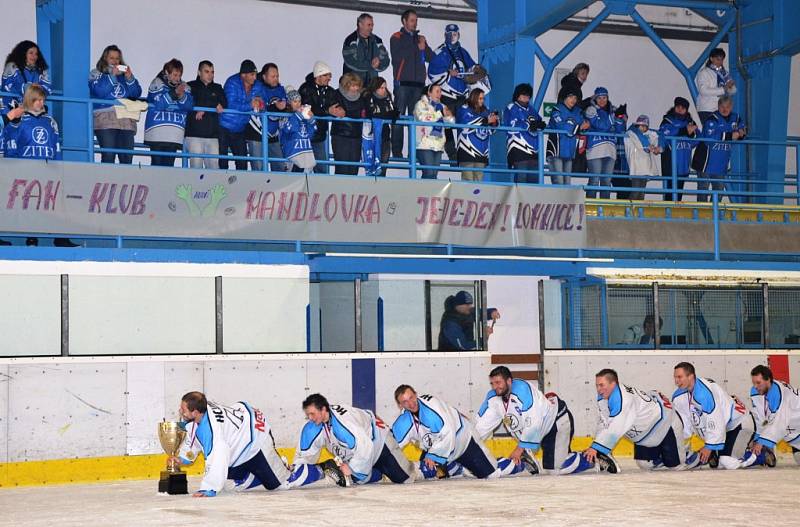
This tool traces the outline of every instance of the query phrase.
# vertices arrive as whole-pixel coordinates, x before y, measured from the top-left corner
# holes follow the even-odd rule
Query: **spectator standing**
[[[214,64],[207,60],[199,62],[197,78],[188,83],[196,107],[215,108],[216,112],[198,111],[193,111],[188,114],[185,136],[185,150],[191,153],[214,155],[219,155],[219,115],[227,105],[223,87],[219,84],[214,82]],[[191,168],[219,169],[219,160],[215,158],[189,158]]]
[[[26,87],[21,104],[10,110],[7,115],[8,123],[3,129],[0,135],[0,144],[5,145],[5,158],[39,159],[60,160],[62,156],[59,140],[59,130],[56,121],[47,113],[46,100],[48,93],[43,87],[35,83],[29,83]],[[53,244],[57,247],[77,247],[77,244],[66,238],[55,238]],[[38,238],[28,237],[25,245],[32,246],[38,246]],[[1,241],[0,245],[10,245],[9,242]]]
[[[602,185],[610,188],[615,163],[617,156],[617,140],[615,136],[609,135],[590,135],[588,139],[588,146],[586,155],[589,171],[592,175],[588,183],[593,186]],[[584,112],[584,116],[590,122],[589,132],[595,132],[615,134],[624,133],[627,116],[623,114],[616,116],[616,110],[609,100],[608,89],[599,86],[595,91],[590,104]],[[602,190],[599,194],[600,199],[610,199],[610,190]],[[594,198],[597,194],[597,190],[587,190],[587,197]]]
[[[37,44],[27,39],[16,44],[6,59],[0,83],[0,91],[11,92],[16,96],[5,96],[0,99],[0,107],[4,122],[9,122],[5,114],[12,109],[22,104],[24,95],[28,86],[36,83],[48,96],[52,93],[51,81],[49,75],[48,65]]]
[[[545,128],[545,124],[539,115],[529,104],[534,90],[528,82],[516,86],[514,90],[511,103],[504,109],[502,122],[504,126],[511,127],[519,130],[507,133],[507,160],[509,168],[521,171],[514,174],[514,181],[518,183],[538,183],[538,174],[532,171],[538,170],[538,161],[539,141],[537,132]]]
[[[261,87],[256,84],[257,68],[252,60],[246,59],[241,63],[239,73],[229,76],[224,85],[224,91],[229,110],[234,110],[238,112],[257,112],[264,109],[264,101]],[[247,156],[247,148],[245,136],[245,130],[250,120],[250,114],[243,113],[224,112],[220,118],[220,126],[219,147],[221,155],[227,156],[229,151],[235,156]],[[247,170],[247,160],[235,160],[236,170]],[[228,169],[228,159],[221,159],[219,164],[222,169]]]
[[[360,77],[353,73],[346,73],[340,78],[338,91],[334,92],[334,104],[331,109],[331,114],[339,118],[362,119],[367,118],[367,101],[362,95],[363,83]],[[361,158],[362,128],[362,122],[358,122],[335,120],[331,127],[332,147],[335,161],[354,162],[360,162]],[[337,165],[335,169],[335,174],[348,175],[356,175],[359,169],[357,165]]]
[[[390,47],[394,78],[394,93],[396,106],[401,116],[411,114],[417,102],[425,90],[425,84],[427,75],[426,64],[432,60],[434,55],[424,36],[420,35],[417,29],[418,21],[418,16],[415,10],[409,9],[402,13],[401,20],[402,26],[400,30],[394,33],[390,39]],[[397,158],[403,158],[404,131],[402,126],[394,125],[392,132],[392,155]]]
[[[571,72],[561,79],[561,87],[558,96],[558,101],[563,101],[566,97],[568,93],[576,94],[579,106],[584,104],[582,86],[587,80],[590,69],[589,65],[585,63],[578,63]],[[585,104],[588,106],[589,102],[588,99]]]
[[[421,165],[436,166],[440,165],[445,143],[444,126],[416,126],[416,148],[417,160]],[[421,122],[440,123],[447,122],[451,123],[455,120],[449,110],[441,101],[441,87],[432,83],[427,89],[425,94],[416,104],[414,108],[414,119]],[[422,169],[422,179],[436,179],[439,170],[435,168]]]
[[[372,79],[388,68],[390,61],[389,54],[384,45],[381,38],[373,34],[374,24],[373,17],[367,13],[362,13],[357,20],[357,29],[344,40],[342,54],[344,62],[343,73],[354,73],[359,76],[364,84],[368,84]]]
[[[733,79],[724,67],[724,62],[726,55],[724,49],[716,48],[710,52],[709,59],[706,64],[698,73],[695,80],[698,91],[697,108],[699,117],[702,124],[714,114],[718,107],[717,102],[719,97],[726,95],[732,95],[736,93],[736,86]]]
[[[462,77],[475,66],[475,62],[466,49],[461,46],[459,25],[453,24],[448,24],[445,29],[445,42],[435,50],[435,55],[428,66],[428,78],[431,83],[440,85],[442,89],[442,101],[454,115],[465,103],[470,92],[469,87]],[[446,139],[445,150],[449,159],[456,159],[456,130],[448,128],[445,132]]]
[[[677,177],[677,189],[682,190],[689,175],[692,151],[696,142],[689,140],[696,137],[698,128],[688,111],[690,106],[689,101],[682,97],[676,97],[672,108],[664,115],[658,132],[662,138],[663,150],[661,157],[661,172],[665,182],[665,189],[672,190],[672,159],[673,153],[672,142],[667,139],[673,137],[684,138],[675,142],[675,161]],[[672,199],[672,194],[665,194],[664,199],[668,201]],[[677,200],[682,201],[682,193],[677,193]]]
[[[548,128],[565,132],[561,134],[549,134],[546,154],[550,171],[572,173],[572,167],[577,148],[578,133],[589,128],[589,122],[584,119],[582,112],[578,105],[580,94],[578,89],[567,87],[560,92],[564,97],[551,112]],[[551,175],[552,184],[563,185],[570,185],[570,175]]]
[[[303,105],[301,94],[297,90],[291,89],[287,93],[287,100],[291,114],[286,118],[279,121],[280,142],[283,157],[287,157],[291,172],[303,172],[307,175],[312,172],[316,163],[312,147],[311,140],[316,132],[316,121],[310,105]]]
[[[486,127],[496,127],[499,123],[499,116],[497,112],[491,112],[484,106],[485,94],[483,90],[477,88],[472,90],[464,105],[460,106],[457,111],[456,122],[460,124],[477,125],[481,128],[467,128],[459,129],[459,135],[457,151],[457,158],[459,165],[464,168],[478,168],[485,169],[489,162],[489,138],[495,131]],[[462,180],[469,181],[483,181],[485,172],[482,170],[463,170],[462,175]]]
[[[389,159],[391,151],[391,127],[388,121],[395,121],[398,116],[398,112],[395,107],[391,92],[388,89],[387,81],[380,76],[370,81],[365,93],[368,103],[368,109],[367,114],[374,119],[378,119],[385,121],[381,128],[380,159],[381,167],[376,175],[382,177],[386,175],[386,170],[385,166]]]
[[[710,188],[719,192],[724,189],[723,181],[728,175],[732,146],[729,141],[743,140],[746,135],[746,129],[738,114],[732,111],[733,105],[732,96],[724,95],[718,99],[718,108],[703,125],[701,137],[705,139],[712,139],[721,142],[700,142],[695,150],[691,165],[698,172],[698,190],[706,190]],[[711,195],[698,195],[697,201],[710,201]],[[707,180],[718,180],[712,182]]]
[[[634,124],[630,126],[624,138],[625,153],[630,176],[660,176],[661,172],[660,156],[661,150],[659,135],[654,131],[649,129],[650,121],[648,115],[640,115]],[[643,178],[633,177],[630,184],[632,188],[642,189],[646,187],[648,180]],[[632,191],[629,196],[631,200],[644,200],[644,191]]]
[[[183,65],[178,59],[173,58],[164,65],[162,70],[150,84],[147,100],[149,105],[145,125],[144,141],[152,151],[175,153],[183,145],[187,115],[194,105],[191,89],[182,79]],[[175,156],[153,155],[151,164],[157,166],[174,166]]]
[[[309,105],[313,114],[318,117],[330,117],[330,110],[334,103],[334,89],[329,85],[332,77],[331,69],[325,62],[317,61],[314,65],[312,72],[307,76],[304,83],[300,86],[299,91],[304,105]],[[311,140],[312,148],[317,163],[314,169],[316,173],[329,174],[329,167],[318,162],[329,160],[327,140],[329,127],[329,122],[325,120],[316,121],[317,129]]]
[[[105,48],[94,69],[90,73],[88,83],[91,98],[111,100],[126,99],[138,99],[142,94],[142,89],[131,68],[125,61],[122,52],[118,46],[110,45]],[[134,150],[134,138],[137,128],[137,120],[117,117],[114,105],[97,103],[94,107],[93,116],[93,128],[100,147],[109,149]],[[117,158],[120,164],[132,164],[133,154],[118,154],[105,152],[101,154],[101,163],[114,163]]]
[[[264,109],[269,112],[277,113],[282,112],[289,112],[286,97],[286,90],[280,83],[278,66],[273,63],[267,63],[262,67],[259,78],[256,82],[257,88],[264,100]],[[261,171],[263,166],[260,160],[262,156],[262,120],[260,115],[252,115],[245,133],[252,171]],[[270,159],[270,170],[281,172],[287,170],[287,162],[278,159],[283,158],[283,153],[281,148],[279,132],[279,122],[282,117],[274,116],[268,116],[267,121],[268,154]]]

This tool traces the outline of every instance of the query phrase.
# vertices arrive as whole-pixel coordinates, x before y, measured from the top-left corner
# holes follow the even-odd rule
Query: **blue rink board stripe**
[[[370,410],[374,412],[376,408],[375,359],[367,358],[363,359],[352,359],[352,403],[354,407]]]

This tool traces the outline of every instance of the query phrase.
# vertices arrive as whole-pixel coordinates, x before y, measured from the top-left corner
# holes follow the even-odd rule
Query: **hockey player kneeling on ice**
[[[479,479],[515,474],[524,470],[524,466],[516,464],[508,458],[495,459],[476,435],[472,423],[456,409],[435,396],[427,394],[418,395],[410,385],[400,385],[395,391],[395,400],[403,410],[392,426],[392,432],[401,448],[410,443],[416,444],[423,452],[420,468],[425,478],[441,478],[459,475],[465,469]]]
[[[479,410],[476,425],[477,434],[485,441],[501,423],[517,441],[517,445],[510,455],[510,459],[517,465],[523,464],[531,474],[538,474],[540,470],[539,463],[533,456],[541,448],[544,469],[557,473],[570,455],[570,442],[573,435],[573,418],[565,402],[553,394],[543,395],[536,385],[520,379],[514,379],[509,369],[504,366],[498,366],[489,373],[489,380],[492,387]]]
[[[694,432],[706,443],[701,450],[687,455],[687,463],[690,467],[707,464],[713,468],[737,469],[755,465],[765,465],[765,455],[756,455],[747,448],[754,435],[755,424],[752,416],[738,399],[728,395],[723,388],[712,380],[696,376],[694,366],[686,361],[675,365],[674,378],[677,388],[672,397],[673,407],[682,419],[684,426],[684,439],[688,442]]]
[[[648,470],[663,468],[679,470],[685,468],[685,450],[683,444],[683,428],[681,420],[673,410],[669,400],[656,390],[645,391],[619,383],[617,371],[611,369],[603,369],[596,374],[597,401],[600,418],[600,425],[591,447],[584,454],[588,461],[594,461],[595,457],[603,455],[608,456],[624,435],[634,444],[634,458],[641,469]],[[608,472],[619,471],[615,467]]]
[[[776,462],[774,451],[777,443],[781,440],[785,440],[792,448],[795,461],[800,465],[800,392],[785,382],[774,380],[772,371],[767,366],[759,365],[751,370],[751,378],[753,385],[750,395],[752,407],[751,411],[756,421],[756,434],[751,445],[752,452],[757,455],[764,454],[767,466],[774,466]]]
[[[213,497],[225,488],[227,480],[233,480],[233,488],[238,491],[261,487],[271,490],[282,488],[289,478],[290,471],[276,450],[270,427],[261,411],[242,401],[226,406],[209,402],[203,393],[194,391],[183,395],[179,412],[186,426],[186,437],[180,451],[179,458],[182,464],[192,464],[201,450],[205,459],[205,472],[199,492],[193,493],[193,497]],[[317,480],[308,478],[302,483],[306,484]]]
[[[298,448],[295,455],[293,477],[308,470],[309,465],[316,463],[323,447],[333,454],[344,477],[337,483],[341,486],[349,486],[350,482],[361,484],[379,482],[385,476],[394,483],[409,483],[422,478],[418,470],[404,454],[382,420],[374,415],[371,411],[337,404],[330,405],[326,398],[319,394],[312,394],[303,401],[303,409],[308,419],[302,430]]]

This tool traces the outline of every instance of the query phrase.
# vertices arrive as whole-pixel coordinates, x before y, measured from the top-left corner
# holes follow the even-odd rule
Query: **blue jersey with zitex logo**
[[[36,115],[26,111],[18,121],[10,122],[3,130],[1,143],[4,148],[6,158],[47,159],[63,159],[59,143],[59,133],[56,121],[47,114]]]
[[[725,142],[701,142],[696,149],[693,161],[693,168],[699,172],[714,175],[726,175],[731,157],[732,147],[729,141],[733,141],[733,133],[742,130],[744,126],[738,114],[732,112],[726,117],[716,111],[703,125],[701,137]]]
[[[103,72],[96,69],[92,70],[88,81],[90,96],[95,99],[138,99],[142,93],[142,89],[137,79],[133,76],[129,81],[123,73],[115,76],[107,72]],[[94,103],[93,110],[98,110],[111,107],[113,105],[106,105],[99,103]]]
[[[523,106],[516,102],[508,105],[503,112],[502,122],[504,126],[518,129],[519,131],[508,132],[507,141],[507,153],[510,158],[514,152],[518,153],[524,157],[534,156],[538,152],[539,144],[536,129],[531,127],[531,121],[541,121],[541,119],[535,110],[529,106]]]
[[[280,142],[284,157],[291,159],[293,157],[299,154],[312,151],[311,139],[316,132],[317,126],[314,117],[309,119],[305,119],[300,112],[295,112],[286,118],[281,120],[279,125],[280,135]]]
[[[679,115],[672,110],[664,116],[658,132],[659,135],[662,139],[662,143],[665,149],[672,149],[672,142],[667,139],[673,137],[683,138],[675,142],[674,162],[678,175],[687,175],[689,172],[692,150],[698,141],[690,139],[695,137],[696,133],[689,134],[687,128],[690,123],[692,123],[691,118],[688,114],[683,116]]]

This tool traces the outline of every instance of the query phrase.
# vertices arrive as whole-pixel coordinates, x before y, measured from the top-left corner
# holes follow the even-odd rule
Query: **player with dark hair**
[[[783,439],[791,446],[795,461],[800,465],[800,392],[787,383],[775,380],[772,371],[767,366],[759,365],[750,370],[753,387],[750,392],[751,410],[756,422],[756,434],[750,446],[753,453],[757,455],[764,454],[767,466],[774,466],[776,462],[774,451],[778,442]]]

